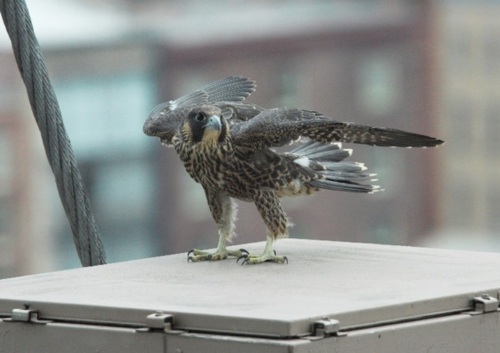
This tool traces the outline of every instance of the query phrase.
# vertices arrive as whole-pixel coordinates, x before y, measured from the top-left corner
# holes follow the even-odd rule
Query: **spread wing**
[[[212,82],[191,93],[179,98],[174,101],[170,101],[162,104],[166,104],[171,111],[179,107],[183,107],[206,104],[211,104],[224,101],[233,102],[241,102],[254,92],[256,87],[255,82],[245,77],[235,76],[231,76],[226,78]]]
[[[307,137],[314,141],[323,143],[340,142],[353,143],[380,146],[403,147],[431,147],[443,143],[443,141],[430,137],[400,130],[350,123],[339,122],[314,111],[285,108],[275,108],[263,112],[248,121],[234,125],[231,129],[234,143],[239,146],[254,149],[283,146],[292,143],[302,137]]]
[[[242,102],[255,91],[256,85],[254,81],[245,77],[235,76],[231,76],[224,79],[212,82],[199,89],[206,94],[207,98],[206,103],[210,104],[223,101],[236,102]]]
[[[185,108],[205,104],[211,104],[224,101],[229,102],[241,102],[254,92],[256,87],[255,82],[247,78],[238,76],[231,76],[220,80],[214,81],[191,93],[172,101],[165,102],[158,105],[151,112],[143,127],[144,133],[150,136],[157,136],[161,137],[164,143],[169,144],[179,127],[184,117]]]

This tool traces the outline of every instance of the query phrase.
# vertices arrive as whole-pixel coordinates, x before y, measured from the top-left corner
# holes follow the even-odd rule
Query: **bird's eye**
[[[194,120],[198,122],[202,122],[204,121],[206,117],[204,113],[200,112],[199,112],[194,116]]]

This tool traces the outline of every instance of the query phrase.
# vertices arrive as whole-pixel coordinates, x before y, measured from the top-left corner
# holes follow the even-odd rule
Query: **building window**
[[[4,123],[0,122],[0,278],[8,277],[13,275],[19,260],[15,251],[15,243],[20,235],[20,230],[18,229],[19,221],[22,216],[18,213],[20,205],[19,195],[20,191],[26,188],[26,185],[16,177],[16,169],[19,163],[25,156],[21,156],[14,146],[15,141],[19,138],[19,134],[12,129],[8,129],[8,123]]]
[[[469,184],[468,180],[456,178],[452,178],[454,179],[449,181],[450,189],[450,201],[447,208],[449,223],[459,227],[472,227],[474,220],[475,211],[474,194],[479,191]]]
[[[4,126],[0,131],[0,198],[8,195],[12,192],[12,188],[11,181],[12,183],[13,166],[12,159],[14,155],[11,144],[12,143],[11,139],[5,129]]]
[[[450,144],[449,150],[455,154],[460,156],[460,160],[466,154],[470,152],[470,148],[469,144],[472,139],[473,124],[477,124],[478,119],[473,117],[473,109],[471,100],[461,96],[452,99],[448,105],[448,114],[447,118],[450,128],[448,131],[448,136],[444,139]]]
[[[280,73],[278,78],[279,86],[279,91],[275,106],[294,107],[303,105],[303,98],[300,94],[300,75],[296,73],[296,70],[290,65],[285,65],[284,69]]]
[[[499,234],[500,230],[500,219],[498,215],[500,214],[500,191],[498,187],[499,182],[498,178],[490,181],[488,189],[487,200],[487,207],[489,228],[492,234]]]
[[[367,172],[376,174],[373,178],[378,180],[373,182],[374,185],[378,185],[385,191],[377,194],[377,197],[384,198],[391,198],[401,194],[405,184],[405,175],[400,171],[406,171],[407,169],[406,160],[404,156],[405,151],[400,149],[374,148],[372,146],[364,148],[363,158],[366,162]],[[361,152],[361,146],[356,146],[354,153]],[[357,157],[353,157],[352,160],[361,160]]]
[[[459,30],[456,28],[451,28],[446,41],[445,42],[445,46],[447,46],[447,55],[446,62],[450,64],[451,71],[456,72],[465,73],[468,68],[470,68],[471,62],[471,50],[468,32]],[[463,26],[462,22],[460,25]]]
[[[485,155],[492,160],[499,160],[500,156],[498,152],[498,140],[500,136],[500,104],[496,102],[490,102],[485,108],[485,119],[483,124],[484,132],[483,138]],[[468,119],[473,120],[472,117]]]
[[[400,100],[401,80],[401,66],[394,53],[376,52],[371,53],[367,52],[361,60],[358,73],[359,77],[358,103],[362,111],[374,116],[384,116],[391,113],[395,109],[397,104]]]
[[[489,76],[492,75],[497,78],[499,77],[500,65],[500,39],[498,35],[500,29],[496,28],[491,28],[489,34],[485,35],[484,42],[484,58],[485,64],[484,66],[485,74]]]
[[[73,144],[78,163],[88,190],[95,215],[108,255],[108,261],[113,262],[161,254],[161,249],[157,245],[159,241],[154,226],[155,186],[153,154],[150,150],[154,140],[145,136],[142,131],[142,127],[151,109],[155,105],[153,82],[146,73],[124,73],[123,74],[106,76],[83,76],[57,82],[56,89],[69,136]],[[68,223],[61,220],[60,224],[59,235],[63,247],[72,247]],[[61,267],[70,267],[77,264],[76,256],[72,258],[61,258],[59,262]]]
[[[121,75],[78,77],[57,82],[56,87],[56,92],[59,99],[66,127],[76,153],[79,158],[93,158],[100,155],[113,153],[122,155],[141,154],[147,151],[152,140],[145,137],[142,132],[142,127],[149,112],[154,104],[153,100],[155,96],[151,81],[147,74],[131,73]]]

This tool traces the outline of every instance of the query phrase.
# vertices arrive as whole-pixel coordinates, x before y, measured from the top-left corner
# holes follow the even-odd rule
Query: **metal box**
[[[216,262],[188,263],[184,254],[0,280],[0,352],[157,352],[180,353],[203,352],[428,352],[500,352],[500,323],[498,299],[500,284],[500,254],[479,253],[381,245],[288,239],[278,241],[276,251],[289,257],[289,265],[266,264],[238,266],[234,260]],[[250,251],[260,252],[263,248],[263,242],[243,246]]]

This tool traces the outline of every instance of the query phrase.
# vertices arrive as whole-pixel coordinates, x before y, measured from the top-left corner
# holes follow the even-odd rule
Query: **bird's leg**
[[[244,254],[237,258],[237,262],[242,259],[243,260],[242,264],[257,264],[265,262],[288,263],[288,260],[286,256],[277,256],[273,248],[274,242],[278,237],[285,237],[288,235],[287,228],[289,223],[285,213],[281,207],[281,203],[277,195],[272,191],[267,190],[259,192],[259,193],[254,200],[258,210],[262,217],[267,228],[267,239],[264,251],[261,255],[254,255]]]
[[[273,250],[273,246],[275,239],[271,236],[267,235],[266,245],[263,254],[256,256],[254,255],[244,254],[237,258],[237,263],[239,260],[243,260],[241,264],[257,264],[267,262],[284,263],[288,263],[288,258],[285,256],[277,256],[275,251]]]
[[[191,250],[188,254],[188,261],[213,261],[226,259],[229,256],[238,257],[248,252],[244,249],[236,250],[229,250],[226,246],[226,242],[231,239],[234,232],[234,225],[236,214],[236,206],[233,201],[229,196],[206,189],[205,191],[212,215],[217,225],[219,233],[219,239],[216,251],[213,253],[196,249]]]
[[[249,252],[244,249],[234,250],[227,249],[226,244],[226,239],[225,235],[221,232],[219,232],[219,240],[217,248],[213,254],[209,252],[196,249],[194,249],[188,252],[188,261],[194,261],[192,262],[201,261],[214,261],[226,259],[228,256],[239,257]]]

